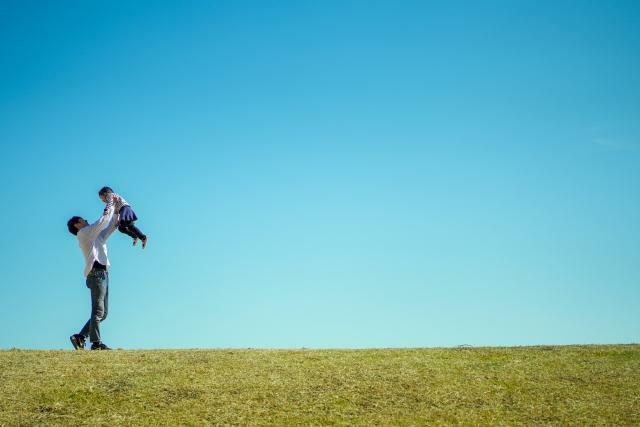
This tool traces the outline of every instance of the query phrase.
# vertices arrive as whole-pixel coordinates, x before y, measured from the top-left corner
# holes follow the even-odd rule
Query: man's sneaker
[[[73,346],[76,350],[85,348],[85,341],[84,337],[78,334],[73,334],[75,335],[70,336],[70,340]]]
[[[101,342],[94,342],[93,344],[92,342],[91,350],[111,350],[108,346]]]
[[[148,242],[148,237],[146,236],[142,239],[142,249],[145,249]]]

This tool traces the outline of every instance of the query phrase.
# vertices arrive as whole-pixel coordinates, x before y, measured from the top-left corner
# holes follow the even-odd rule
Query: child
[[[114,207],[114,214],[119,214],[119,224],[118,229],[119,231],[132,237],[134,247],[137,243],[139,238],[142,242],[142,248],[144,249],[148,241],[148,237],[141,232],[133,223],[138,219],[135,213],[127,201],[117,194],[109,187],[104,186],[99,192],[99,196],[102,201],[106,203],[105,212],[112,206]]]

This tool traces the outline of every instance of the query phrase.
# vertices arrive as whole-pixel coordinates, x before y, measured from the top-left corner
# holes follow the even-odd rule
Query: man
[[[84,349],[87,336],[92,343],[91,350],[111,350],[108,346],[102,343],[100,335],[100,324],[107,317],[108,307],[108,286],[109,282],[108,271],[110,264],[108,259],[106,241],[118,226],[118,216],[114,214],[112,206],[95,223],[90,224],[83,218],[75,216],[70,219],[67,224],[69,231],[77,236],[80,248],[85,258],[84,276],[86,277],[86,286],[91,290],[91,301],[92,305],[91,316],[79,333],[70,337],[71,342],[75,349]]]

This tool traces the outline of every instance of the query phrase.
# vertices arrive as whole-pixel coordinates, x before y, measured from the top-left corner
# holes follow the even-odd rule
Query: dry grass
[[[170,350],[93,352],[0,350],[0,425],[115,425],[192,425],[215,424],[254,425],[426,425],[466,424],[471,425],[640,425],[640,345],[508,348],[327,350]]]

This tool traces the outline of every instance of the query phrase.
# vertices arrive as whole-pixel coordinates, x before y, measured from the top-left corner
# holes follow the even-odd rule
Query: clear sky
[[[103,208],[96,191],[108,184],[130,201],[139,216],[138,226],[151,237],[147,250],[132,247],[130,238],[116,231],[109,242],[111,272],[109,316],[102,326],[103,340],[114,348],[236,347],[382,347],[640,342],[640,1],[339,1],[108,1],[1,1],[0,6],[0,190],[2,231],[0,241],[0,348],[70,348],[67,336],[78,331],[90,314],[90,294],[84,283],[82,255],[65,222],[74,214],[97,220]]]

